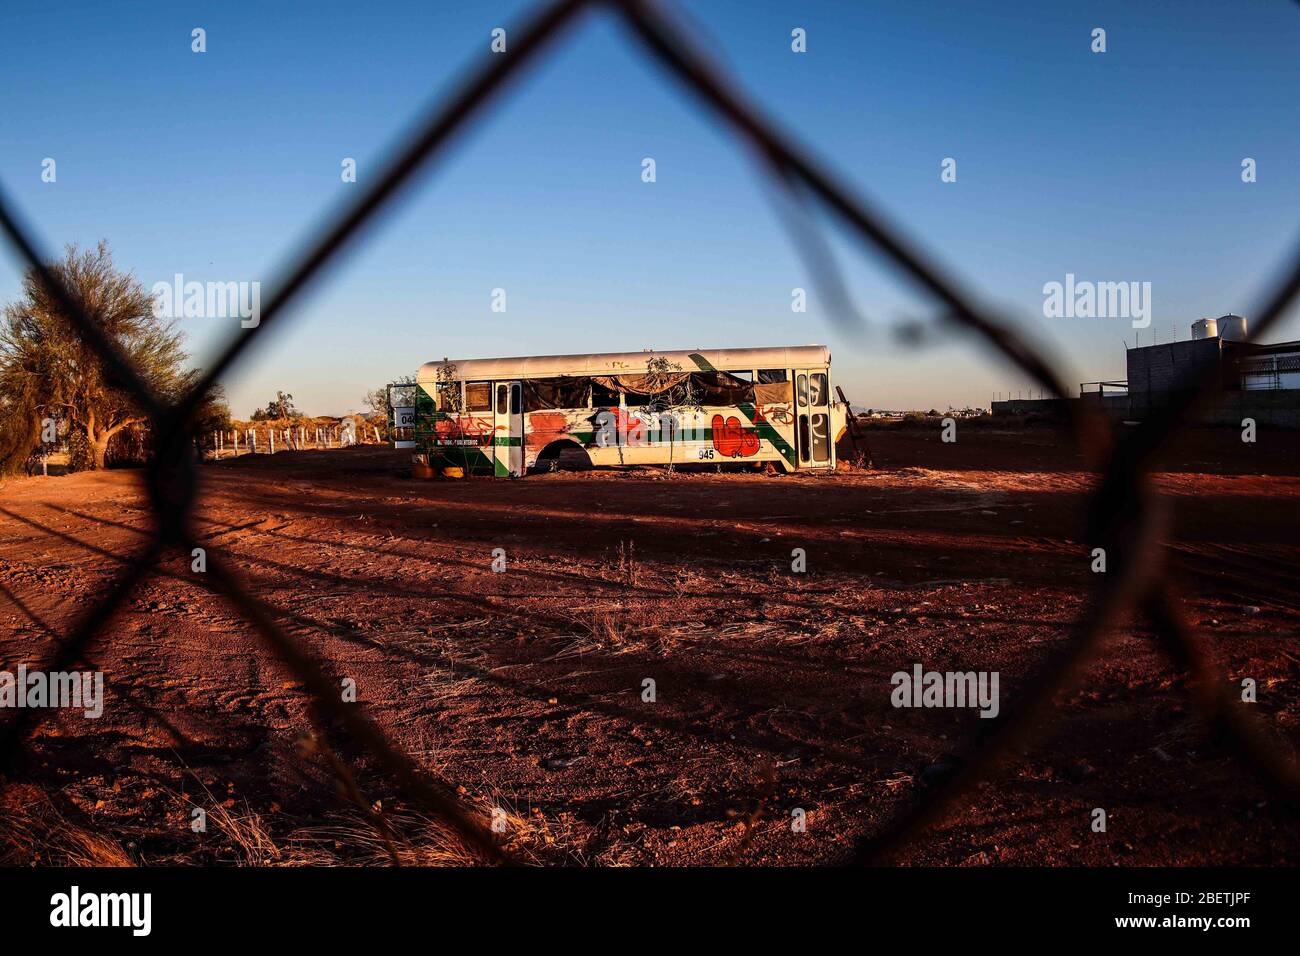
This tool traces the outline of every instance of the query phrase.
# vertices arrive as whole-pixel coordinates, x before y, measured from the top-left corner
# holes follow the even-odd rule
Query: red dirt
[[[974,711],[893,709],[890,674],[912,668],[999,671],[1003,708],[1013,706],[1049,649],[1063,641],[1094,579],[1079,533],[1088,476],[1052,433],[969,430],[952,446],[925,431],[872,431],[875,470],[818,477],[635,471],[533,476],[520,481],[421,482],[404,477],[405,452],[352,449],[243,458],[204,467],[198,523],[207,545],[240,568],[250,589],[339,676],[356,679],[361,704],[411,756],[482,803],[512,807],[541,861],[685,864],[726,862],[742,845],[745,819],[761,805],[743,863],[834,863],[908,804],[984,722]],[[329,769],[294,746],[309,727],[307,702],[295,683],[183,555],[172,555],[104,629],[91,655],[109,687],[103,719],[51,712],[36,728],[18,778],[55,796],[78,825],[115,836],[138,862],[213,862],[240,858],[220,834],[192,834],[184,795],[248,809],[281,844],[340,813]],[[1300,828],[1294,816],[1194,711],[1185,685],[1140,627],[1115,634],[1079,689],[1062,696],[1041,741],[903,855],[904,862],[937,864],[1183,864],[1296,862]],[[1255,711],[1288,754],[1296,741],[1300,450],[1295,435],[1243,447],[1234,432],[1193,432],[1163,462],[1156,484],[1172,505],[1175,532],[1167,547],[1201,638],[1229,682],[1252,676],[1260,689]],[[0,656],[8,669],[49,653],[47,626],[63,633],[119,572],[152,526],[139,472],[122,471],[10,482],[0,486]],[[365,798],[403,809],[389,783],[335,731],[333,746],[356,761]],[[791,549],[806,549],[807,574],[791,574]],[[1089,829],[1094,807],[1108,810],[1107,833]],[[791,832],[793,809],[807,812],[807,833]],[[492,573],[494,548],[506,549],[507,572]],[[358,857],[344,841],[332,848],[340,862]],[[656,702],[642,701],[643,679],[655,680]]]

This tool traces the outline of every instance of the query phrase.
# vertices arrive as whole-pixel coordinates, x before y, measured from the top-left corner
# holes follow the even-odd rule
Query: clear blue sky
[[[784,2],[704,0],[689,7],[694,34],[768,108],[989,304],[1058,352],[1072,381],[1123,378],[1123,342],[1135,336],[1127,319],[1044,319],[1042,286],[1073,272],[1082,280],[1151,282],[1155,320],[1142,339],[1184,337],[1193,319],[1252,309],[1300,237],[1300,4],[1288,0],[1101,2]],[[986,351],[948,331],[917,349],[886,334],[901,319],[933,316],[934,307],[841,234],[832,238],[856,301],[880,332],[866,347],[840,334],[744,155],[605,15],[591,16],[457,145],[452,155],[315,287],[225,383],[241,417],[283,388],[309,413],[335,413],[359,406],[362,393],[434,358],[828,342],[840,381],[855,403],[886,408],[986,404],[993,392],[1028,384]],[[157,3],[0,6],[0,180],[52,246],[109,239],[117,260],[149,286],[178,272],[195,281],[262,280],[265,289],[292,249],[357,187],[340,182],[340,160],[355,156],[364,182],[387,144],[488,47],[492,28],[517,23],[528,3],[467,2]],[[239,326],[233,320],[195,319],[183,323],[198,363]],[[17,296],[20,272],[10,255],[0,255],[0,302]],[[808,314],[790,312],[790,289],[809,288]],[[808,53],[790,52],[792,28],[807,29]],[[1258,183],[1241,183],[1242,158],[1257,159]],[[1092,28],[1107,29],[1107,53],[1090,52]],[[958,160],[957,183],[939,181],[944,157]],[[208,52],[191,53],[192,28],[206,28]],[[494,287],[507,289],[507,313],[489,311]],[[57,159],[57,183],[40,182],[43,158]],[[641,160],[656,159],[658,182],[641,182]],[[1300,338],[1296,315],[1273,337]]]

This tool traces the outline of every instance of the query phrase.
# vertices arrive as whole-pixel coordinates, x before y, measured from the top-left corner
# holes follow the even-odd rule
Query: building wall
[[[1269,425],[1293,428],[1300,428],[1300,389],[1275,389],[1266,391],[1253,390],[1245,391],[1226,391],[1218,393],[1197,418],[1198,423],[1240,427],[1243,418],[1253,418],[1259,426]]]
[[[1201,425],[1240,427],[1243,419],[1252,417],[1259,426],[1300,428],[1300,389],[1276,389],[1267,391],[1219,391],[1201,405],[1194,419],[1194,424]],[[1087,396],[1082,401],[1089,407],[1102,409],[1114,420],[1142,420],[1159,400],[1159,394],[1144,393],[1125,396],[1106,396],[1104,402],[1098,401],[1096,396]]]
[[[996,416],[1005,415],[1019,415],[1036,414],[1046,416],[1065,417],[1065,401],[1061,399],[1020,399],[996,401],[991,403],[991,413]]]
[[[1243,390],[1300,389],[1300,347],[1287,351],[1284,345],[1229,351],[1225,349],[1225,361],[1231,361],[1235,371],[1237,386]],[[1225,387],[1233,387],[1226,380]]]
[[[1176,342],[1131,349],[1126,354],[1128,389],[1130,394],[1167,392],[1173,389],[1181,377],[1197,366],[1217,366],[1220,359],[1220,338]]]
[[[1300,428],[1300,389],[1275,389],[1267,391],[1219,391],[1201,407],[1194,421],[1196,425],[1240,427],[1243,419],[1252,418],[1260,427]],[[1159,396],[1148,393],[1124,395],[1111,393],[1103,396],[1092,393],[1068,400],[1090,409],[1102,411],[1114,421],[1142,420]],[[1060,415],[1064,407],[1059,399],[999,401],[992,403],[992,414],[997,415],[1023,415],[1033,413],[1045,416]]]

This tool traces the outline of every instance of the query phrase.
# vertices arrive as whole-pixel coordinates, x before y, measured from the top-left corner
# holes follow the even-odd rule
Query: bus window
[[[798,415],[798,440],[800,461],[807,462],[809,459],[809,417],[805,412]]]
[[[522,388],[520,383],[513,383],[510,388],[510,414],[517,415],[521,413],[522,405]]]
[[[502,415],[506,414],[507,404],[507,396],[508,386],[503,383],[497,385],[496,400],[496,413]]]
[[[727,370],[727,373],[732,376],[743,381],[752,383],[754,380],[753,370]]]
[[[619,407],[620,403],[619,393],[594,380],[591,385],[591,407],[595,409]]]
[[[776,384],[788,382],[788,374],[786,369],[758,369],[758,384]]]
[[[827,404],[827,373],[811,373],[809,377],[809,403],[815,406],[823,406]]]
[[[559,376],[551,378],[528,379],[522,380],[522,409],[527,412],[542,410],[588,408],[589,404],[591,383],[589,379],[582,377]]]
[[[492,411],[492,398],[491,383],[487,382],[466,383],[465,390],[465,409],[472,412],[479,411]]]
[[[437,409],[444,413],[458,412],[461,404],[460,397],[461,384],[457,382],[442,382],[437,385]]]
[[[816,413],[811,416],[812,457],[815,462],[825,462],[829,460],[830,453],[829,444],[829,427],[828,416],[824,413]]]
[[[797,377],[797,395],[799,407],[807,407],[809,400],[809,390],[808,375],[804,373],[800,373]]]

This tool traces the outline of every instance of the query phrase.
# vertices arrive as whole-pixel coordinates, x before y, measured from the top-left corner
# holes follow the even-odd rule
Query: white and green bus
[[[414,386],[393,386],[395,445],[413,448],[416,474],[468,474],[519,477],[534,469],[548,470],[565,460],[593,466],[648,465],[772,464],[786,471],[835,469],[835,442],[844,430],[847,410],[831,398],[830,353],[825,346],[546,356],[428,362],[420,368]]]

